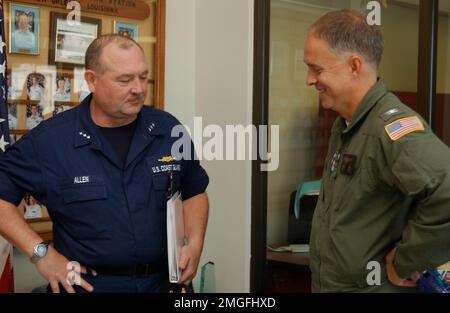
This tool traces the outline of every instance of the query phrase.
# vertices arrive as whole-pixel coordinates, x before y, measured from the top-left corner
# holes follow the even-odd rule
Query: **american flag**
[[[417,131],[424,131],[424,126],[420,120],[416,115],[411,117],[403,118],[394,122],[390,124],[385,127],[386,131],[391,139],[395,141],[412,132]]]
[[[3,5],[2,0],[0,0],[0,154],[4,153],[6,148],[9,144],[9,138],[8,113],[6,95],[7,97],[7,90],[6,67],[6,52],[5,33],[4,16]]]
[[[9,143],[8,111],[7,106],[7,95],[6,62],[6,55],[5,32],[4,22],[3,1],[0,0],[0,155],[4,153]],[[10,256],[11,246],[4,238],[0,237],[0,292],[13,292],[14,289],[12,269],[10,262]]]

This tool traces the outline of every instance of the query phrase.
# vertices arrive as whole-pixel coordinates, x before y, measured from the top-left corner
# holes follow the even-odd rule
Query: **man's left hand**
[[[182,270],[182,274],[178,284],[189,284],[196,275],[199,262],[201,253],[201,248],[200,248],[193,244],[188,244],[181,249],[180,260],[178,266]]]

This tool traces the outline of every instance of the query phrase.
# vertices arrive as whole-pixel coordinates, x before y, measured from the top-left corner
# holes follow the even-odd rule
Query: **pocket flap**
[[[75,186],[68,188],[63,189],[63,195],[64,203],[68,203],[86,201],[104,199],[107,197],[106,188],[104,185],[83,185],[79,186]]]
[[[153,181],[154,189],[157,190],[167,190],[169,186],[169,175],[165,174],[160,174],[162,175],[152,175],[153,177]]]

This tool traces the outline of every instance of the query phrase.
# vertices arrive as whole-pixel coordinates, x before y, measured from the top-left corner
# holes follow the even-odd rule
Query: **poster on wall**
[[[49,64],[56,65],[60,67],[71,68],[78,65],[84,65],[86,51],[91,42],[101,34],[101,19],[81,17],[81,23],[78,25],[74,25],[68,21],[65,14],[61,13],[51,12],[50,40],[49,51]]]

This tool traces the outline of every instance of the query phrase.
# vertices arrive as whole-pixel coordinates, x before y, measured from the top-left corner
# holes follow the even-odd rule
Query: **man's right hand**
[[[32,255],[33,247],[44,240],[32,229],[21,215],[14,204],[4,200],[0,199],[0,235],[6,239],[17,248],[30,258]],[[53,247],[48,246],[47,254],[36,262],[36,266],[39,272],[50,284],[52,291],[56,293],[60,292],[59,283],[63,286],[66,291],[71,293],[75,292],[68,278],[77,283],[88,292],[93,292],[93,287],[80,277],[72,278],[74,272],[72,266],[67,258],[60,254]],[[85,266],[80,266],[80,273],[87,274]]]
[[[61,254],[56,251],[53,247],[49,246],[47,255],[41,259],[37,261],[36,266],[39,272],[45,279],[49,281],[51,288],[53,293],[60,293],[60,289],[59,284],[61,284],[68,293],[75,293],[75,291],[70,283],[69,276],[73,270],[68,266],[69,260]],[[81,286],[84,289],[89,292],[93,292],[93,286],[91,285],[83,279],[81,277],[76,277],[75,282]],[[87,275],[87,269],[83,266],[80,267],[80,272]],[[74,274],[79,276],[79,273]]]

